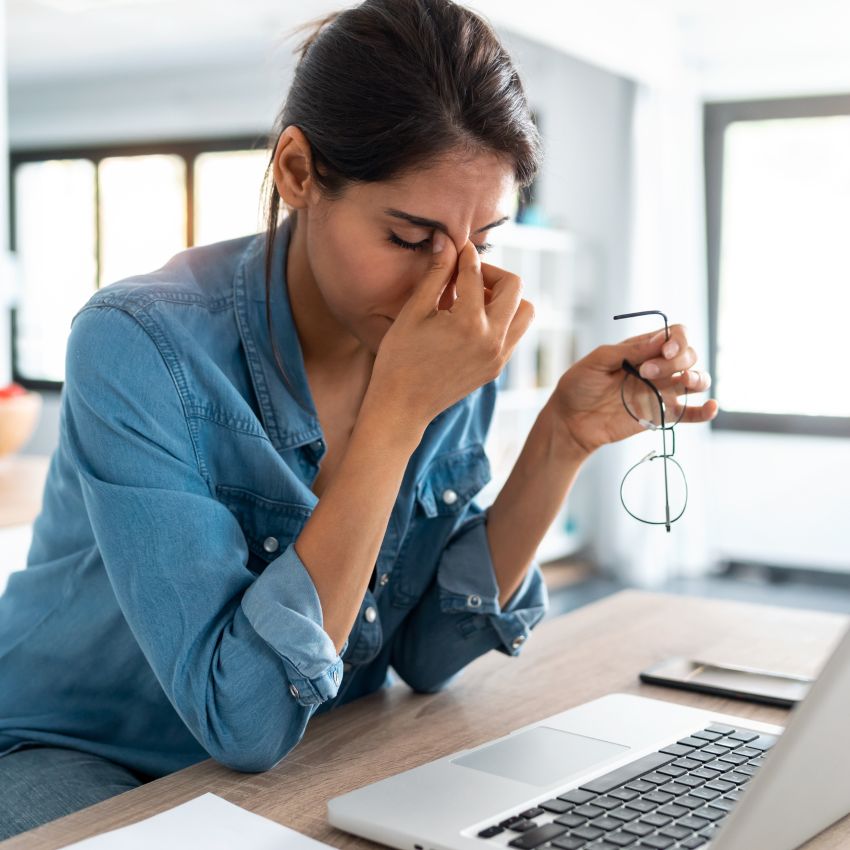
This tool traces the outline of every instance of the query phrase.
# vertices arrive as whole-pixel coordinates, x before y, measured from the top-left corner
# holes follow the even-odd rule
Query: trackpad
[[[452,764],[457,764],[537,786],[548,786],[572,774],[619,755],[630,747],[543,726],[538,726],[453,760]]]

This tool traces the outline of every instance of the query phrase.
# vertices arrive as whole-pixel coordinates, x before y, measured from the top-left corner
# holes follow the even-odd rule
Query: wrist
[[[378,435],[383,443],[389,442],[409,450],[411,454],[420,443],[428,423],[423,421],[413,410],[406,406],[397,403],[392,395],[379,392],[371,385],[367,390],[360,408],[355,425],[355,429],[372,431]]]
[[[558,408],[551,396],[541,411],[540,416],[547,420],[548,426],[551,436],[552,451],[555,456],[566,462],[581,464],[593,453],[593,449],[585,446],[576,439],[567,419]]]

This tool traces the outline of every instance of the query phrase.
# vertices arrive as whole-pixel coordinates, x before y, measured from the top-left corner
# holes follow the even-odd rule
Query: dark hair
[[[274,153],[282,131],[291,124],[299,127],[309,143],[312,156],[311,175],[324,197],[338,200],[354,182],[388,181],[458,151],[469,154],[494,153],[512,163],[517,187],[524,190],[533,180],[542,162],[542,145],[517,71],[491,26],[476,14],[451,0],[366,0],[357,6],[305,23],[290,32],[311,29],[309,36],[295,48],[299,56],[291,87],[270,136],[272,152],[263,183],[267,218],[265,268],[267,318],[272,335],[270,308],[272,248],[282,200],[273,179]],[[285,374],[272,336],[273,349],[279,367]],[[288,212],[295,227],[297,210]]]

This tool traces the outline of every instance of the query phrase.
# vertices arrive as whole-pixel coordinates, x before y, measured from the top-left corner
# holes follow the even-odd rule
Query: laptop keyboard
[[[748,782],[764,761],[765,752],[777,741],[775,736],[722,724],[712,724],[680,740],[562,794],[479,831],[478,836],[484,840],[502,834],[508,837],[507,846],[527,850],[613,850],[620,848],[698,848],[708,844],[716,830],[741,796]]]

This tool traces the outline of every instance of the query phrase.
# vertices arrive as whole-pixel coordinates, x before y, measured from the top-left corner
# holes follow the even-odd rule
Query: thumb
[[[420,281],[409,300],[411,309],[419,315],[425,316],[429,315],[438,308],[441,295],[453,276],[457,260],[457,251],[453,241],[440,231],[436,231],[432,239],[433,250],[431,263],[425,277]]]

